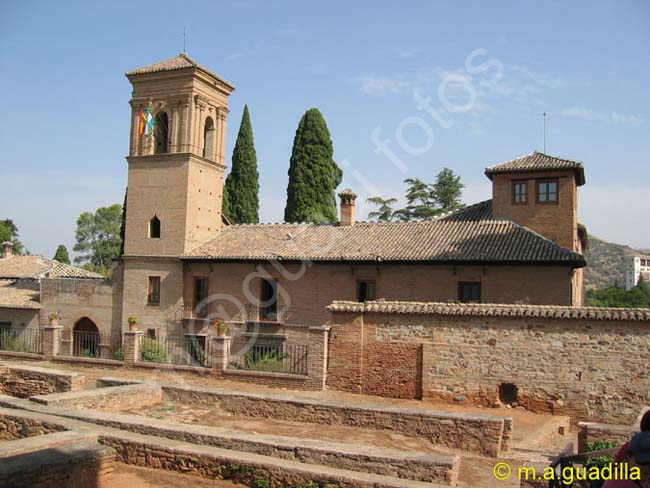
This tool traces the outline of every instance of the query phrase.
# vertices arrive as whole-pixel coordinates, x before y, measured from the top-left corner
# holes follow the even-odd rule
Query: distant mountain
[[[586,289],[599,288],[603,288],[618,282],[619,286],[623,287],[625,283],[625,274],[624,270],[625,260],[625,256],[630,255],[647,253],[646,251],[633,249],[628,246],[607,242],[589,234],[589,245],[585,255],[588,265],[585,272],[585,285]]]

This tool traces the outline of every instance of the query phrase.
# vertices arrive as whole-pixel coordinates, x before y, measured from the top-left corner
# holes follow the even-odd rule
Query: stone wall
[[[499,401],[499,385],[512,384],[517,388],[516,402],[533,411],[565,415],[581,420],[631,423],[642,406],[650,403],[650,378],[644,357],[650,352],[650,313],[643,312],[550,307],[446,304],[416,304],[404,302],[377,302],[368,304],[334,304],[331,308],[333,312],[327,385],[333,388],[354,392],[406,398],[423,398],[489,406]]]
[[[61,371],[36,367],[14,366],[0,366],[0,393],[22,398],[29,397],[35,395],[46,395],[51,393],[72,391],[82,389],[85,382],[85,379],[83,375],[77,373]]]
[[[11,323],[12,327],[18,331],[20,331],[26,328],[37,328],[39,325],[39,310],[35,309],[18,309],[1,307],[0,310],[0,322],[6,322]]]
[[[60,432],[67,430],[63,427],[55,424],[26,416],[12,415],[3,412],[0,416],[0,441],[6,441],[26,438]]]
[[[115,458],[115,452],[110,448],[91,441],[57,446],[53,449],[45,449],[18,455],[5,459],[0,464],[0,486],[40,488],[66,488],[106,486],[114,468]]]
[[[512,419],[507,417],[473,414],[463,414],[443,412],[421,409],[410,409],[363,405],[362,406],[308,399],[296,399],[288,396],[231,392],[225,390],[175,387],[167,385],[163,387],[165,397],[171,401],[186,404],[205,406],[230,413],[234,415],[330,425],[334,424],[381,430],[389,430],[409,437],[423,437],[437,444],[492,456],[509,449],[512,433]]]
[[[587,452],[587,445],[596,442],[609,442],[621,445],[626,442],[630,441],[633,436],[638,430],[638,426],[618,425],[589,422],[579,422],[578,445],[578,452]]]
[[[162,389],[158,386],[141,383],[129,385],[54,394],[30,397],[32,401],[45,405],[57,407],[67,407],[89,409],[101,409],[105,411],[118,411],[130,408],[134,409],[152,406],[161,403],[163,398]]]

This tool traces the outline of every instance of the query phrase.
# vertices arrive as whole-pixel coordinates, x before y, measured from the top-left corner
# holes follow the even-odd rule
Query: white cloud
[[[623,114],[614,111],[609,114],[599,111],[584,107],[573,106],[562,110],[560,113],[561,116],[571,118],[578,118],[586,120],[599,121],[610,121],[618,124],[639,125],[643,124],[644,120],[636,115],[627,114]]]

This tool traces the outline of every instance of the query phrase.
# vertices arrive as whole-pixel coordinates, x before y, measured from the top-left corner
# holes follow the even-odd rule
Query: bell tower
[[[176,257],[209,239],[222,225],[221,209],[224,169],[225,136],[228,99],[235,87],[197,63],[186,54],[182,54],[167,60],[127,72],[126,76],[133,86],[131,104],[131,124],[128,163],[128,187],[124,255],[129,256],[143,256]]]

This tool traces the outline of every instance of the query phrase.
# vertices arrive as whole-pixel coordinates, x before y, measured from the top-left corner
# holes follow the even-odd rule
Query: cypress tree
[[[127,203],[128,187],[125,190],[124,200],[122,208],[121,220],[120,231],[120,243],[119,256],[121,257],[124,253],[126,223]]]
[[[342,172],[333,159],[333,146],[327,125],[320,111],[315,108],[311,108],[302,116],[295,135],[289,170],[289,180],[287,190],[287,199],[284,218],[285,222],[337,222],[337,215],[335,189],[342,181]]]
[[[70,261],[68,252],[66,247],[62,244],[60,245],[59,245],[53,258],[54,260],[64,264],[70,264]]]
[[[233,223],[232,215],[232,211],[230,203],[230,199],[228,191],[228,176],[226,182],[223,187],[222,202],[222,215],[227,219],[229,223]]]
[[[232,157],[232,169],[225,181],[223,205],[224,213],[232,223],[259,223],[259,199],[259,177],[252,129],[248,107],[245,105],[238,135]]]

